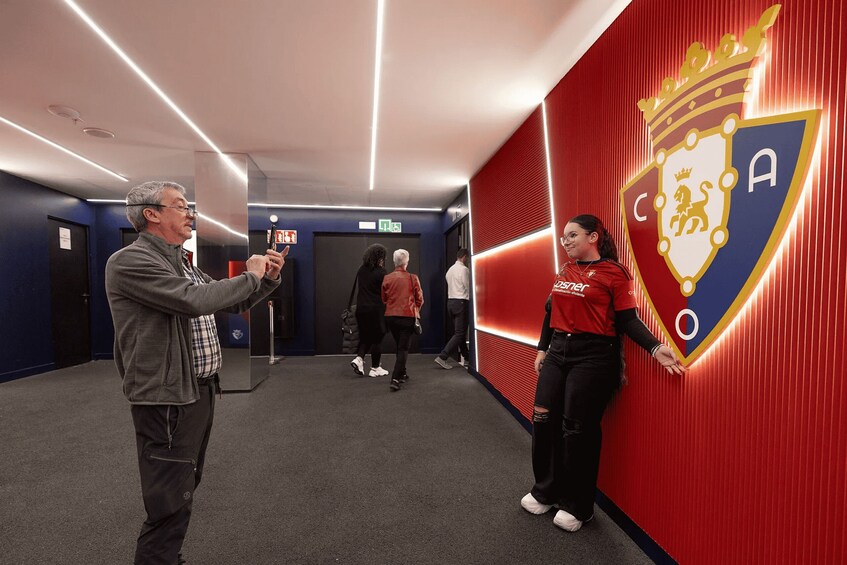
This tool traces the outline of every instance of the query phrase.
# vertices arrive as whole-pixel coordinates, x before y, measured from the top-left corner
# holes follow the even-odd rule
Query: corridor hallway
[[[616,564],[651,563],[638,547],[595,505],[595,519],[574,535],[552,525],[553,511],[540,517],[527,514],[518,503],[531,486],[530,435],[477,380],[459,367],[446,371],[434,365],[431,355],[410,355],[410,381],[400,392],[390,393],[387,378],[354,377],[347,357],[289,357],[271,368],[271,376],[250,393],[226,393],[218,401],[203,481],[199,488],[183,553],[190,565],[235,564],[454,564],[461,565],[545,563]],[[143,516],[131,415],[113,361],[100,361],[0,384],[0,564],[130,564]],[[383,365],[390,369],[395,356],[385,355]]]

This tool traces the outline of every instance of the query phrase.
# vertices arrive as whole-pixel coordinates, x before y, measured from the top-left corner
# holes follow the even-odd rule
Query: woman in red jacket
[[[390,389],[395,392],[400,389],[403,382],[407,381],[406,366],[411,335],[414,331],[416,318],[419,317],[420,309],[424,301],[420,282],[417,276],[407,272],[409,253],[403,249],[397,249],[393,255],[395,270],[383,279],[381,295],[383,301],[386,305],[385,316],[386,323],[396,342],[397,348],[397,355],[391,378]]]
[[[575,531],[592,518],[601,447],[601,419],[606,406],[621,382],[621,347],[619,333],[624,333],[648,352],[671,373],[681,374],[685,371],[670,348],[657,340],[638,317],[631,274],[617,260],[617,252],[614,240],[596,216],[580,214],[569,221],[560,240],[570,260],[563,265],[556,277],[548,303],[535,363],[538,378],[533,415],[532,459],[535,483],[530,493],[521,500],[521,506],[532,514],[544,514],[556,505],[555,525],[567,531]]]

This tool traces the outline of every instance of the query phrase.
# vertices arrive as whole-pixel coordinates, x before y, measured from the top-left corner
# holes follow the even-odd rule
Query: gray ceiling
[[[248,154],[267,178],[268,202],[283,204],[445,207],[629,2],[612,0],[386,0],[374,191],[369,190],[377,0],[76,0],[78,4],[222,151]],[[123,198],[130,186],[151,179],[177,180],[193,191],[194,153],[212,148],[190,128],[61,0],[0,0],[0,117],[23,126],[130,179],[126,183],[0,122],[0,169],[82,198]],[[80,123],[47,112],[50,104],[68,105],[81,113]],[[83,134],[84,126],[115,131],[115,139],[99,139]]]

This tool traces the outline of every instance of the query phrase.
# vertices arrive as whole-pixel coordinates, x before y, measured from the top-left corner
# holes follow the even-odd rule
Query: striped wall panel
[[[476,314],[476,327],[485,328],[520,337],[523,342],[537,343],[541,325],[545,315],[544,307],[554,279],[554,264],[550,229],[546,234],[525,243],[513,246],[506,246],[496,254],[473,258],[474,284],[477,289]]]
[[[488,162],[470,181],[471,209],[474,215],[473,226],[474,240],[473,253],[477,253],[550,225],[549,193],[544,142],[542,113],[539,106]]]
[[[536,348],[493,335],[478,330],[477,335],[477,343],[479,358],[478,372],[493,386],[527,419],[531,419],[537,377],[534,370],[534,362],[536,355]]]
[[[797,219],[753,299],[683,379],[666,374],[645,353],[629,342],[626,346],[628,384],[606,412],[600,482],[602,491],[674,558],[683,563],[847,563],[847,365],[844,360],[847,307],[847,210],[844,190],[847,95],[847,6],[843,0],[786,0],[769,37],[760,86],[742,117],[761,116],[814,108],[823,109],[818,157],[811,167],[807,192],[798,207]],[[568,217],[587,211],[605,219],[621,250],[622,261],[629,266],[618,200],[619,190],[653,159],[647,129],[635,104],[639,99],[655,95],[664,76],[677,76],[688,45],[697,39],[713,50],[726,32],[741,36],[771,3],[758,0],[712,0],[696,3],[673,0],[635,0],[546,98],[550,142],[555,230],[559,233]],[[503,340],[489,336],[480,340],[480,373],[517,406],[531,406],[531,385],[516,383],[516,367],[505,365]],[[642,317],[654,333],[660,332],[642,294],[638,295]],[[480,193],[472,208],[502,206]],[[513,227],[516,233],[529,233],[534,223]]]

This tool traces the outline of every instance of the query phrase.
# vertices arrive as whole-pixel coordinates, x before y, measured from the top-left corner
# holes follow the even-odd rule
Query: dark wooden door
[[[58,369],[91,361],[90,301],[88,246],[87,227],[48,217],[51,294],[52,332],[55,365]]]

